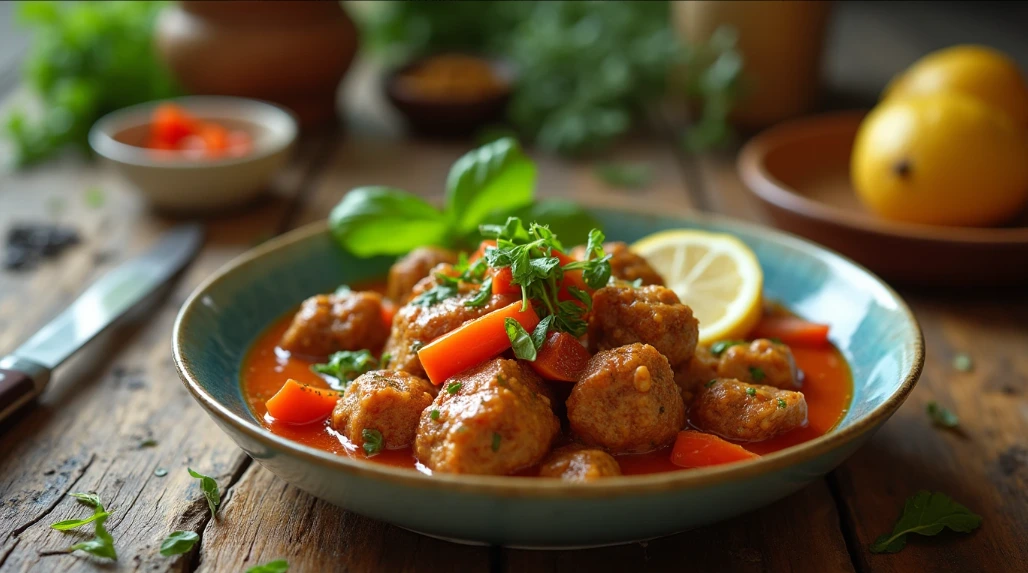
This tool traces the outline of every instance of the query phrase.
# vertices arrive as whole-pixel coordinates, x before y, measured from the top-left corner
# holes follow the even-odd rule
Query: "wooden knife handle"
[[[0,420],[4,419],[28,403],[34,398],[41,393],[50,376],[49,370],[31,361],[9,356],[0,358]]]

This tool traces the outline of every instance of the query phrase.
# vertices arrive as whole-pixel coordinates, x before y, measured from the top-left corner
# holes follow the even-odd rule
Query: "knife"
[[[51,376],[52,371],[111,324],[167,281],[193,258],[203,240],[203,228],[197,222],[180,225],[165,233],[149,251],[123,263],[99,279],[81,294],[73,303],[11,354],[0,359],[0,422],[42,393]]]

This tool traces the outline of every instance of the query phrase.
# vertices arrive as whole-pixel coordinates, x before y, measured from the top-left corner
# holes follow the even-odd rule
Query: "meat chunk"
[[[588,336],[591,351],[604,350],[639,342],[653,346],[674,365],[684,364],[694,355],[698,337],[698,322],[693,315],[691,308],[681,303],[674,291],[661,286],[654,285],[635,288],[628,285],[610,285],[596,291],[593,295],[593,311],[589,319]]]
[[[678,387],[674,383],[672,371],[667,359],[652,346],[637,343],[599,352],[590,360],[567,400],[567,413],[571,429],[585,444],[601,447],[612,453],[647,452],[671,443],[684,425],[685,409]]]
[[[416,352],[424,345],[458,327],[464,323],[507,305],[516,299],[508,295],[494,295],[483,305],[474,308],[464,304],[476,296],[472,284],[466,287],[462,284],[459,288],[458,295],[433,304],[416,304],[412,301],[398,310],[394,318],[392,328],[382,353],[389,354],[390,360],[386,367],[392,370],[400,370],[421,376],[425,374]],[[414,290],[418,294],[426,291],[435,285],[435,278],[431,276],[418,283]]]
[[[428,275],[440,263],[455,264],[458,258],[454,252],[440,247],[428,246],[414,249],[391,266],[388,277],[386,294],[389,299],[400,305],[406,304],[410,300],[414,286]]]
[[[413,443],[422,411],[431,404],[437,389],[425,379],[403,372],[379,370],[363,374],[350,383],[332,414],[332,425],[358,447],[362,447],[364,443],[363,433],[364,429],[380,431],[385,449],[397,449],[409,446]]]
[[[620,466],[614,457],[600,449],[590,448],[578,445],[573,445],[555,449],[541,464],[539,477],[554,477],[577,482],[594,480],[598,478],[621,475]]]
[[[719,362],[710,352],[709,346],[698,345],[692,358],[674,368],[675,383],[680,389],[683,400],[688,407],[698,390],[709,381],[718,377],[717,370]]]
[[[800,386],[798,370],[792,353],[788,346],[765,339],[757,339],[748,344],[733,345],[724,350],[720,357],[718,368],[718,378],[734,378],[744,382],[772,386],[784,389],[796,389]]]
[[[807,404],[802,393],[778,389],[772,386],[748,384],[734,379],[717,379],[704,386],[694,399],[690,416],[691,422],[701,429],[728,439],[744,441],[762,441],[805,425],[807,417]]]
[[[381,294],[368,291],[347,291],[338,293],[317,295],[304,301],[281,340],[280,346],[289,351],[311,356],[325,356],[341,350],[379,349],[390,333],[383,319]]]
[[[420,462],[433,471],[447,473],[506,475],[537,463],[544,458],[559,431],[560,423],[552,410],[550,398],[545,394],[543,383],[539,377],[516,361],[497,358],[449,379],[443,385],[433,404],[422,413],[415,442],[415,452]]]
[[[631,251],[624,242],[608,242],[603,245],[604,252],[610,255],[611,274],[613,278],[631,282],[641,278],[641,285],[664,285],[664,281],[660,274],[649,264],[645,258]],[[571,255],[576,258],[581,259],[585,257],[585,246],[581,245],[576,247],[571,251]]]

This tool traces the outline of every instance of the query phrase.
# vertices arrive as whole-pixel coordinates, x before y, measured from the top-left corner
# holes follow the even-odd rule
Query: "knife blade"
[[[106,328],[163,284],[191,260],[203,242],[203,227],[196,222],[180,225],[165,233],[154,246],[146,252],[123,263],[99,279],[88,288],[67,308],[9,355],[0,359],[0,421],[41,393],[49,379],[52,371]]]

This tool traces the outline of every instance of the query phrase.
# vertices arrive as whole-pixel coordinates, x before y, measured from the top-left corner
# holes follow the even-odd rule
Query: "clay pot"
[[[831,7],[831,2],[783,1],[777,2],[730,1],[672,2],[672,16],[676,31],[683,40],[690,43],[705,43],[720,26],[733,27],[738,34],[738,48],[743,58],[744,75],[752,89],[734,109],[729,119],[736,125],[745,128],[760,128],[812,111],[817,103],[824,40]]]
[[[310,126],[335,119],[337,87],[352,63],[358,44],[356,26],[337,1],[255,1],[209,2],[185,1],[168,7],[159,16],[156,29],[156,48],[166,64],[184,88],[192,94],[229,95],[262,99],[286,106],[297,115],[302,126]]]

